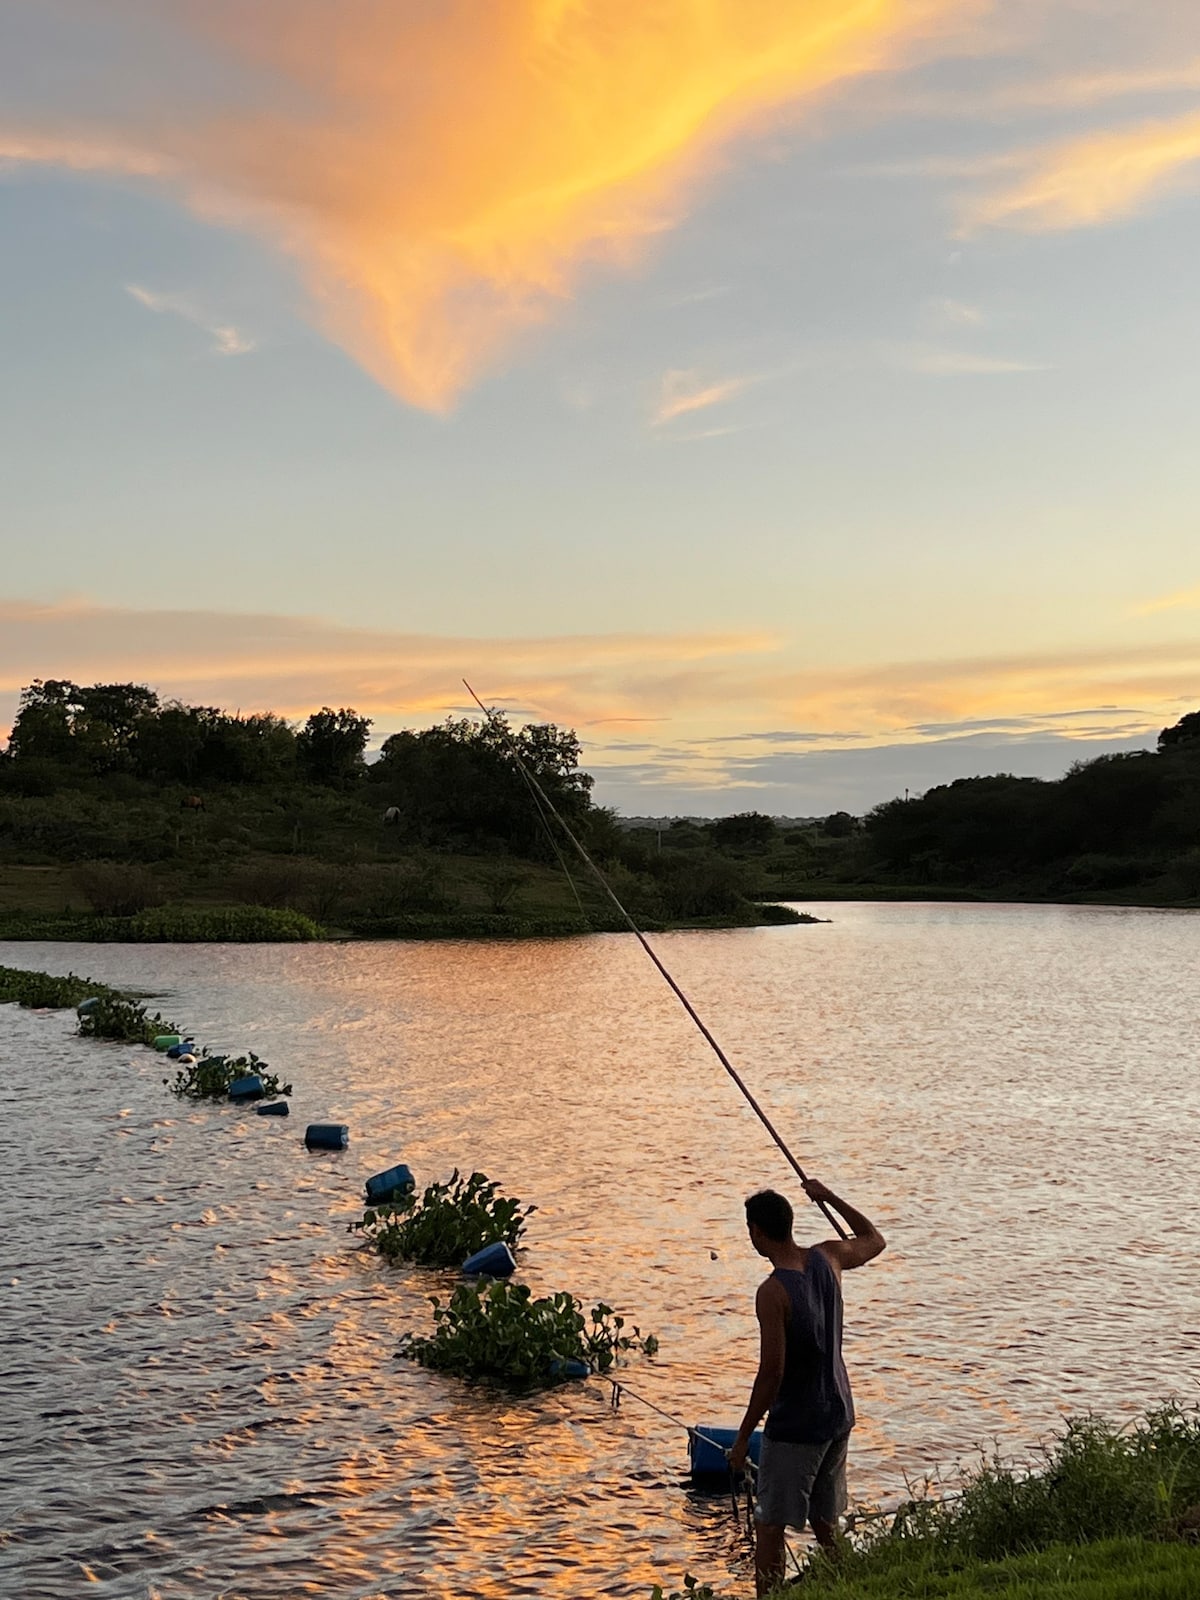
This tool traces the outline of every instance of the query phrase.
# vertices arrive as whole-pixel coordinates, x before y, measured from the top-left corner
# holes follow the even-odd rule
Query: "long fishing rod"
[[[569,841],[598,882],[663,978],[682,1005],[730,1077],[802,1183],[808,1182],[806,1174],[757,1100],[691,1002],[651,945],[643,932],[617,896],[605,876],[524,762],[515,741],[504,725],[497,724],[540,812],[543,806],[558,823]],[[816,1203],[841,1239],[848,1236],[840,1220],[822,1199]],[[486,718],[492,715],[464,677],[464,686]]]

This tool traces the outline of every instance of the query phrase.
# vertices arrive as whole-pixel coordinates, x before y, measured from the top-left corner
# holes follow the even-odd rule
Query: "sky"
[[[576,727],[599,800],[629,814],[825,814],[984,771],[1058,777],[1072,761],[1153,744],[1158,729],[1200,705],[1200,557],[1196,497],[1200,395],[1200,6],[1173,0],[255,0],[4,0],[0,24],[0,729],[33,678],[150,682],[165,696],[301,718],[325,703],[372,717],[374,739],[465,712],[463,680],[517,718]]]

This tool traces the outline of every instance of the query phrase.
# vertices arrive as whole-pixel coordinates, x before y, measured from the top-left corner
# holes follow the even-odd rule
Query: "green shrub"
[[[230,1087],[235,1080],[249,1074],[258,1074],[263,1082],[264,1098],[288,1097],[293,1093],[292,1084],[284,1084],[278,1076],[269,1072],[267,1063],[250,1052],[246,1055],[233,1058],[218,1054],[210,1055],[206,1053],[193,1063],[182,1064],[173,1079],[162,1080],[172,1092],[184,1098],[222,1100],[228,1097]]]
[[[290,909],[240,906],[207,910],[172,907],[146,911],[129,919],[127,937],[136,942],[303,942],[324,938],[324,930],[307,916]]]
[[[167,906],[128,917],[98,916],[81,913],[38,913],[0,912],[0,938],[11,940],[77,940],[83,942],[253,943],[258,942],[303,942],[326,938],[326,931],[306,915],[291,910],[250,907],[199,909]]]
[[[654,1335],[642,1336],[637,1326],[627,1335],[621,1332],[625,1321],[604,1304],[594,1306],[589,1320],[583,1316],[581,1302],[566,1292],[535,1299],[529,1287],[498,1279],[479,1286],[461,1285],[445,1305],[433,1298],[435,1328],[430,1336],[405,1335],[397,1354],[425,1366],[467,1378],[488,1378],[517,1389],[544,1387],[562,1380],[563,1362],[581,1361],[597,1372],[608,1371],[622,1354],[635,1349],[652,1356],[659,1347]]]
[[[446,1184],[434,1183],[427,1187],[419,1200],[409,1195],[366,1210],[362,1220],[351,1224],[351,1231],[361,1231],[368,1245],[389,1259],[401,1259],[432,1266],[454,1266],[492,1242],[503,1242],[515,1248],[535,1207],[523,1207],[518,1200],[500,1196],[498,1185],[478,1171],[463,1180],[456,1169]]]
[[[790,925],[804,923],[814,923],[819,920],[810,914],[797,912],[791,906],[775,903],[764,903],[757,907],[759,920],[764,925]]]
[[[72,880],[94,912],[100,915],[120,917],[131,916],[162,904],[163,894],[155,878],[144,866],[106,862],[87,862],[76,867],[72,874]]]

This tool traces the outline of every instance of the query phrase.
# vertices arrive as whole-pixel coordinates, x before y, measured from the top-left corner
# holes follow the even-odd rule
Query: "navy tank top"
[[[855,1417],[849,1381],[841,1352],[843,1303],[840,1285],[831,1263],[820,1249],[812,1247],[804,1270],[776,1268],[773,1275],[788,1293],[791,1310],[787,1331],[784,1375],[776,1398],[770,1409],[765,1429],[768,1438],[789,1442],[817,1443],[841,1437],[853,1427]]]

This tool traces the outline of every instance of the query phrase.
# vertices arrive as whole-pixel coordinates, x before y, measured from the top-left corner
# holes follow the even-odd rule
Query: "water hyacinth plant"
[[[15,1003],[25,1008],[63,1009],[75,1007],[85,999],[93,997],[110,1000],[126,1000],[120,992],[71,973],[63,977],[24,969],[0,966],[0,1004]]]
[[[594,1307],[589,1318],[583,1315],[582,1302],[566,1292],[535,1299],[529,1287],[498,1279],[479,1286],[462,1284],[444,1306],[434,1297],[434,1332],[428,1336],[404,1335],[397,1354],[427,1367],[467,1378],[486,1378],[522,1390],[549,1386],[566,1378],[565,1363],[579,1361],[598,1373],[610,1370],[622,1354],[637,1350],[651,1357],[658,1351],[658,1339],[635,1328],[624,1334],[624,1320],[603,1303]]]
[[[477,1171],[464,1180],[455,1169],[447,1183],[429,1184],[419,1199],[407,1194],[366,1210],[362,1219],[351,1224],[351,1231],[361,1231],[368,1246],[390,1260],[406,1260],[429,1266],[456,1266],[489,1243],[503,1242],[515,1248],[536,1208],[500,1194],[499,1185]]]
[[[264,1098],[288,1097],[292,1094],[292,1085],[283,1083],[279,1077],[268,1070],[268,1064],[250,1051],[245,1056],[229,1057],[219,1054],[202,1054],[195,1062],[181,1064],[173,1080],[162,1080],[174,1094],[194,1100],[222,1100],[228,1097],[230,1087],[238,1078],[256,1073],[262,1080]]]
[[[79,1032],[86,1037],[152,1045],[155,1038],[164,1034],[178,1032],[176,1027],[157,1013],[148,1015],[144,1006],[114,994],[100,994],[99,1005],[79,1018]]]

